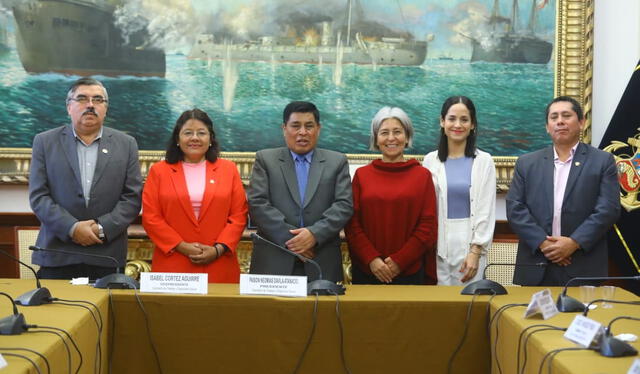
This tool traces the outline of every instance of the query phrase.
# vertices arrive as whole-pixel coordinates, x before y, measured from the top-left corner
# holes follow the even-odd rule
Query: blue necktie
[[[305,193],[308,179],[309,165],[306,158],[303,156],[297,155],[295,161],[296,173],[299,190],[301,206],[300,207],[300,227],[304,227],[303,213],[303,209]]]

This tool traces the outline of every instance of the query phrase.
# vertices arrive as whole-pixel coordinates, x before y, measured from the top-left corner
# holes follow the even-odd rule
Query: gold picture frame
[[[554,96],[567,95],[577,98],[584,106],[586,124],[582,139],[589,144],[591,137],[592,85],[593,67],[593,30],[594,0],[557,0],[556,7],[555,59],[554,74]],[[27,184],[31,154],[31,148],[0,148],[0,184]],[[497,192],[505,192],[509,185],[517,156],[494,156],[497,170]],[[236,163],[243,181],[248,184],[254,158],[254,152],[223,152],[221,156]],[[164,151],[140,151],[140,162],[142,172],[145,176],[151,165],[163,157]],[[365,154],[348,154],[349,161],[353,164],[364,164],[380,156]],[[423,155],[415,155],[420,161]]]

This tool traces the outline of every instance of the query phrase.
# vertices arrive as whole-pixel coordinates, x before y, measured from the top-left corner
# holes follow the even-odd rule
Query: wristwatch
[[[98,237],[102,240],[106,239],[105,238],[104,230],[102,225],[96,220],[94,221],[96,222],[99,232]]]

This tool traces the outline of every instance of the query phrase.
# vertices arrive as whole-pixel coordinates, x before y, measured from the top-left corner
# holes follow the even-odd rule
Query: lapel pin
[[[212,184],[216,183],[215,182],[214,179],[210,179],[209,183]]]
[[[108,150],[105,148],[103,148],[102,151],[105,155],[106,154],[108,153]]]
[[[576,167],[577,166],[580,166],[580,161],[579,163],[578,161],[574,163]]]

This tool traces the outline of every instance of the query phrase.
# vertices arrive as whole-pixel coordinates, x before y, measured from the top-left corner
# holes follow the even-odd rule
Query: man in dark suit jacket
[[[72,85],[67,96],[67,110],[71,120],[71,124],[40,133],[34,138],[29,180],[29,195],[31,207],[41,223],[36,245],[44,248],[69,250],[79,253],[74,255],[45,252],[34,252],[32,262],[41,266],[39,276],[43,278],[62,279],[84,276],[94,279],[113,273],[117,265],[111,260],[86,256],[81,253],[109,256],[116,259],[118,267],[124,267],[127,249],[127,228],[140,212],[142,183],[138,158],[138,149],[135,139],[119,131],[103,126],[108,106],[108,94],[103,85],[95,79],[81,78]]]
[[[515,268],[514,283],[524,285],[558,286],[577,276],[591,277],[608,276],[608,255],[605,234],[617,220],[620,210],[618,181],[613,155],[578,141],[585,122],[580,104],[571,97],[557,97],[547,107],[547,130],[553,142],[553,146],[521,156],[517,161],[513,178],[507,198],[507,215],[510,225],[519,238],[517,264],[547,263],[547,266],[520,266]]]
[[[340,232],[353,213],[351,185],[347,159],[344,154],[317,148],[316,144],[320,133],[319,111],[314,104],[307,102],[292,102],[284,109],[282,129],[287,147],[268,149],[257,152],[248,194],[251,220],[256,226],[260,235],[305,257],[314,259],[321,266],[324,278],[335,282],[343,279]],[[317,272],[308,262],[304,262],[258,239],[254,243],[250,272],[258,274],[307,275],[311,281],[318,278]]]

